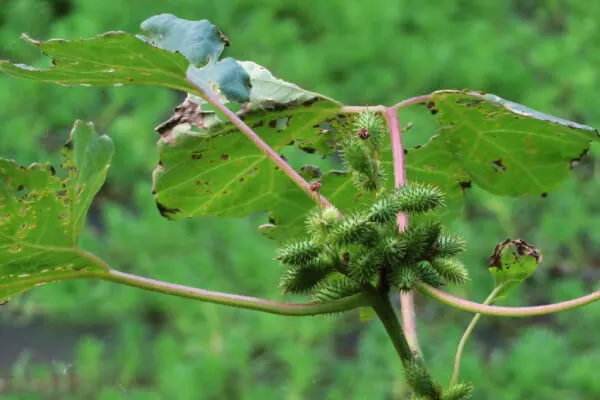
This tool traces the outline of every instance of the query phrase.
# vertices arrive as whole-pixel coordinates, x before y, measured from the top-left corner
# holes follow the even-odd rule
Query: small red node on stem
[[[369,131],[365,128],[361,128],[358,132],[358,136],[363,140],[367,140],[370,136],[370,135]]]

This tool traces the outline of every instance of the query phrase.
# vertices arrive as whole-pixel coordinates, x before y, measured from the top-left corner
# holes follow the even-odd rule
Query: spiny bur
[[[398,207],[404,212],[410,214],[423,214],[433,210],[444,205],[443,194],[436,186],[411,182],[398,189],[395,197],[398,202]]]
[[[466,400],[471,398],[471,394],[473,389],[472,385],[467,383],[459,383],[451,386],[445,390],[442,395],[442,400]]]
[[[385,123],[381,115],[368,111],[366,112],[362,112],[358,114],[354,122],[354,130],[359,136],[361,132],[368,132],[368,139],[372,144],[375,151],[380,152],[381,143],[385,139],[387,131]]]
[[[450,284],[457,285],[465,283],[469,279],[468,272],[464,264],[458,258],[436,258],[431,261],[432,266],[446,284]]]
[[[348,278],[340,274],[338,277],[332,277],[321,284],[313,290],[312,300],[314,301],[321,302],[340,299],[346,297],[356,294],[360,292],[360,287]]]
[[[285,293],[304,294],[311,293],[317,286],[323,282],[332,271],[332,267],[323,262],[318,261],[301,267],[297,266],[289,267],[282,276],[280,282],[280,286]]]
[[[466,251],[466,242],[460,237],[456,235],[449,233],[444,232],[438,238],[436,247],[437,251],[436,255],[442,257],[450,257],[455,256],[460,253]]]
[[[305,240],[297,242],[290,243],[279,248],[275,259],[286,265],[303,267],[315,261],[323,249],[321,245],[310,240]]]
[[[423,282],[434,287],[439,287],[445,285],[440,275],[432,265],[427,261],[421,261],[417,263],[416,262],[415,266],[419,279]]]
[[[369,245],[377,242],[379,238],[379,232],[376,225],[366,219],[364,216],[358,214],[356,215],[348,216],[337,224],[332,230],[328,238],[331,244],[338,246],[342,245],[357,244],[362,244]]]
[[[441,398],[441,389],[436,385],[432,381],[427,370],[422,363],[417,360],[413,360],[404,362],[404,374],[407,381],[417,395],[423,395],[427,394],[430,398]],[[432,394],[438,395],[435,397],[431,397]]]

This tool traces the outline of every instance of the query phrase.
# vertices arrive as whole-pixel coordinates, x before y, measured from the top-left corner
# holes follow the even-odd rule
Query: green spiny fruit
[[[363,244],[368,245],[374,243],[376,243],[379,237],[379,232],[376,225],[369,221],[361,215],[354,215],[347,217],[338,223],[331,231],[328,238],[331,243],[336,246],[341,246],[353,244]]]
[[[322,302],[344,298],[356,294],[360,292],[360,287],[348,278],[340,274],[338,275],[330,276],[317,287],[315,289],[312,296],[312,300],[316,302]]]
[[[277,256],[274,258],[284,264],[294,266],[306,266],[314,262],[319,255],[323,251],[323,246],[310,240],[302,240],[304,241],[295,242],[284,245],[277,250]]]
[[[402,265],[392,270],[390,278],[390,284],[398,289],[399,291],[406,292],[412,291],[416,286],[419,281],[419,276],[417,270],[411,267]]]
[[[381,144],[386,134],[386,126],[384,121],[380,115],[369,111],[359,113],[354,123],[354,130],[359,135],[364,132],[368,133],[368,139],[373,145],[374,150],[378,152],[380,151]]]
[[[407,248],[407,243],[401,239],[399,235],[395,234],[395,235],[384,236],[380,241],[377,247],[377,251],[380,255],[383,261],[388,264],[395,264],[399,263],[406,254]]]
[[[346,166],[350,170],[358,172],[367,176],[373,176],[373,165],[372,158],[366,145],[359,139],[348,135],[343,142],[343,159]]]
[[[406,380],[411,388],[415,391],[415,394],[424,395],[429,395],[436,394],[437,396],[432,398],[438,399],[441,397],[440,390],[433,382],[427,370],[422,363],[417,360],[411,361],[404,362],[404,372]]]
[[[468,271],[460,259],[452,258],[437,258],[431,261],[432,266],[442,279],[444,281],[448,284],[452,284],[457,285],[465,283],[469,278]]]
[[[336,225],[342,218],[338,210],[335,207],[331,206],[323,209],[317,208],[313,209],[309,214],[306,220],[306,225],[308,233],[309,233],[315,242],[322,243],[325,239],[325,238],[334,225]]]
[[[471,398],[471,394],[473,389],[472,385],[465,383],[459,383],[451,386],[444,391],[442,395],[442,400],[466,400]]]
[[[415,268],[417,272],[419,279],[423,282],[434,287],[441,287],[444,283],[440,275],[428,261],[422,261],[415,264]]]
[[[372,204],[367,213],[367,217],[370,221],[381,224],[388,223],[396,220],[397,214],[402,211],[401,205],[394,196],[387,194],[378,199],[375,203]]]
[[[411,214],[423,214],[441,206],[444,204],[442,192],[436,187],[431,185],[410,182],[397,190],[395,197],[399,204],[398,205],[403,212]]]
[[[348,276],[355,282],[362,285],[372,282],[379,270],[379,265],[380,261],[376,251],[365,251],[364,248],[360,254],[351,254],[349,261],[349,272]]]
[[[426,242],[429,236],[429,232],[425,226],[421,224],[412,224],[405,231],[400,234],[402,241],[406,243],[406,254],[404,258],[404,263],[407,264],[420,260],[424,255],[427,249]]]
[[[280,281],[280,286],[285,293],[303,294],[312,292],[321,283],[322,283],[333,270],[332,266],[320,260],[318,261],[302,267],[294,266],[288,268],[284,273]]]
[[[447,233],[443,233],[438,238],[436,247],[437,251],[437,256],[444,257],[451,257],[456,255],[466,250],[466,242],[460,237],[456,235]]]

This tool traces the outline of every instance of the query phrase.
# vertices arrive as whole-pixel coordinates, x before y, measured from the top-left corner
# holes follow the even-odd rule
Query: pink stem
[[[384,115],[389,127],[390,131],[393,159],[393,167],[394,171],[395,187],[398,188],[406,184],[406,173],[404,151],[401,134],[400,122],[397,113],[398,105],[385,110]],[[416,327],[416,320],[414,300],[414,296],[412,292],[400,292],[402,323],[403,331],[406,338],[412,351],[417,354],[421,354]],[[408,220],[407,215],[403,213],[399,213],[397,217],[398,228],[401,233],[408,228]]]

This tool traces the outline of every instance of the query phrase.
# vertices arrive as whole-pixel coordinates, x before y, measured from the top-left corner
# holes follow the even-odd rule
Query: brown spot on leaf
[[[321,100],[320,99],[319,97],[315,97],[311,99],[306,101],[302,104],[305,107],[309,107],[313,105],[315,103]]]
[[[434,101],[430,101],[426,103],[427,108],[428,108],[432,115],[434,115],[438,113],[440,111],[436,108],[436,104]]]
[[[201,159],[202,157],[202,152],[198,151],[194,151],[196,152],[192,152],[191,157],[192,159],[197,160]]]
[[[462,181],[458,183],[463,191],[472,187],[472,182],[470,181]]]
[[[227,160],[229,159],[229,155],[227,154],[222,154],[221,157],[222,160]]]
[[[272,120],[268,122],[270,123],[268,123],[269,127],[275,129],[277,125],[277,120],[275,119]]]
[[[545,198],[549,195],[547,194],[549,193],[545,192],[541,194],[542,198]]]
[[[309,154],[312,154],[316,152],[316,148],[312,146],[313,145],[306,143],[308,144],[299,144],[298,147],[303,151]]]
[[[495,171],[498,172],[502,173],[506,171],[506,168],[504,164],[503,165],[503,161],[500,157],[500,159],[494,160],[491,162],[492,168],[494,168]]]
[[[508,247],[513,247],[514,251],[520,256],[533,256],[536,260],[539,265],[542,261],[542,255],[535,247],[520,239],[510,240],[512,239],[507,239],[496,246],[494,251],[489,261],[488,268],[503,268],[502,261],[502,254],[504,250]],[[505,266],[507,270],[511,267]]]
[[[176,215],[182,211],[178,208],[169,208],[157,201],[156,205],[161,215],[162,216],[166,218],[171,220],[172,216]]]

